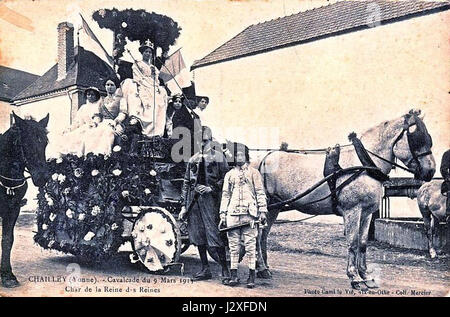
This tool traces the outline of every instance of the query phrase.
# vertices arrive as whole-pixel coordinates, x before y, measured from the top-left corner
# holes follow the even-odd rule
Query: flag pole
[[[186,99],[188,99],[186,95],[183,93],[182,89],[175,78],[175,77],[172,73],[162,61],[160,57],[156,56],[157,59],[161,62],[163,67],[167,70],[170,75],[171,75],[179,89],[181,90],[182,94],[185,98]],[[177,51],[181,49],[181,48],[179,49],[171,55],[171,56],[177,52]]]
[[[87,22],[84,18],[81,13],[78,14],[80,15],[82,22],[82,28],[86,30],[84,31],[96,42],[97,42],[100,47],[108,60],[111,67],[111,64],[114,65],[114,60],[107,52],[97,37],[92,30]]]

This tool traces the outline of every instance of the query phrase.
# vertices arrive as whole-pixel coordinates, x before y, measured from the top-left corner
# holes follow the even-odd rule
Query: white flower
[[[74,176],[78,178],[80,178],[83,174],[83,172],[81,168],[76,168],[74,171]]]
[[[85,235],[84,240],[86,241],[90,241],[95,235],[95,233],[91,232],[89,232]]]
[[[51,213],[49,217],[49,220],[53,222],[55,220],[56,216],[56,214]]]
[[[63,161],[63,159],[62,158],[58,158],[56,161],[57,164],[61,164]]]
[[[65,175],[61,174],[59,174],[57,179],[58,179],[59,182],[62,183],[65,181],[66,177]]]
[[[69,188],[65,188],[63,191],[63,192],[65,195],[69,194],[71,189]]]
[[[96,169],[94,169],[93,171],[92,169],[91,175],[94,177],[98,175],[99,173],[100,172]]]
[[[101,210],[99,206],[94,206],[92,209],[91,214],[94,216],[99,215],[97,214],[101,212]]]
[[[74,214],[74,212],[70,209],[69,209],[66,211],[66,215],[67,217],[72,219]]]
[[[55,242],[56,241],[51,240],[53,241],[51,241],[48,243],[48,247],[51,248]]]
[[[52,176],[52,180],[55,181],[58,179],[58,174],[56,173],[55,172]]]
[[[78,220],[82,221],[83,220],[85,219],[85,215],[86,214],[83,213],[79,214]]]
[[[126,22],[122,22],[121,26],[124,28],[128,27],[127,26],[127,23]]]
[[[145,187],[144,192],[147,196],[148,195],[152,193],[151,192],[150,189],[146,188]]]
[[[128,197],[130,194],[128,190],[124,190],[126,191],[122,191],[122,193],[121,193],[124,198]]]
[[[48,198],[47,201],[48,206],[53,206],[54,205],[54,201],[50,198]]]
[[[136,118],[132,118],[129,123],[130,125],[134,125],[138,123],[138,122]]]
[[[157,173],[156,171],[152,169],[149,173],[150,175],[154,177],[155,175],[156,177]]]
[[[42,230],[44,230],[44,231],[48,229],[48,226],[45,224],[42,225]]]
[[[113,151],[116,152],[120,152],[121,151],[121,147],[118,145],[117,145],[113,147]]]
[[[111,227],[111,231],[112,229],[113,231],[117,229],[118,227],[119,226],[115,223],[113,223]]]
[[[121,170],[117,169],[116,169],[112,171],[113,175],[116,176],[120,176],[122,172]]]

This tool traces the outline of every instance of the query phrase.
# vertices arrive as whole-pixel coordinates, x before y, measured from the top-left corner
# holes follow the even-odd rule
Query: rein
[[[268,207],[269,210],[277,209],[281,207],[281,211],[289,210],[291,204],[307,195],[324,183],[333,178],[337,178],[349,173],[353,173],[351,176],[333,190],[326,196],[313,201],[301,205],[304,206],[319,202],[337,194],[343,187],[349,184],[364,172],[368,172],[369,176],[371,171],[384,173],[373,163],[374,166],[359,166],[342,169],[335,172],[327,176],[303,192],[298,194],[291,198],[286,200],[271,204]],[[412,147],[411,144],[412,133],[409,132],[409,127],[416,125],[416,121],[410,124],[408,122],[408,118],[405,116],[405,124],[403,129],[392,145],[392,151],[397,142],[404,136],[405,130],[407,133],[409,147],[412,157],[406,164],[407,167],[411,161],[414,160],[419,164],[418,158],[432,154],[431,150],[417,154]],[[363,151],[367,152],[381,160],[406,171],[412,174],[416,172],[408,168],[406,168],[394,162],[384,158],[364,148],[361,142]],[[287,150],[286,152],[307,154],[307,152],[313,153],[324,152],[327,150],[318,149],[313,150]],[[265,155],[258,166],[258,170],[261,174],[261,167],[265,166],[267,157],[276,151],[281,151],[279,150],[270,150],[270,152]],[[264,187],[266,187],[266,173],[263,173],[263,179]],[[262,151],[262,149],[252,149],[255,151]]]
[[[408,168],[406,168],[396,163],[386,159],[376,154],[371,151],[366,149],[367,152],[381,160],[388,163],[392,165],[408,172],[412,174],[414,174],[414,171]]]

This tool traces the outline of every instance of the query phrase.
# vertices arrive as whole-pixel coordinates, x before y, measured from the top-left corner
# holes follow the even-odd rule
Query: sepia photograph
[[[450,2],[438,0],[104,0],[0,0],[0,165],[1,297],[162,297],[179,298],[168,310],[214,314],[270,311],[270,298],[315,297],[450,297]],[[213,304],[214,297],[226,300]]]

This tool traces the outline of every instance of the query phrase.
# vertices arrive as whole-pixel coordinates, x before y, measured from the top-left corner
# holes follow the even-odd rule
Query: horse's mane
[[[38,137],[48,142],[48,131],[46,127],[42,127],[33,117],[29,116],[27,118],[22,120],[25,122],[25,123],[27,131],[24,132],[27,134],[31,133],[33,136]],[[6,135],[6,132],[10,131],[11,133],[19,129],[17,123],[14,123],[5,133]]]
[[[404,115],[395,119],[387,121],[384,121],[373,127],[365,131],[361,135],[361,142],[368,138],[370,139],[379,141],[384,140],[388,140],[393,139],[398,132],[399,128],[403,126],[404,120]],[[376,142],[381,146],[382,142]],[[374,148],[371,150],[379,150]]]
[[[370,128],[361,134],[361,138],[367,137],[369,135],[377,135],[378,139],[392,138],[397,131],[399,126],[402,126],[404,121],[404,116],[402,116],[395,119],[387,121],[384,121],[375,126],[371,128]]]

